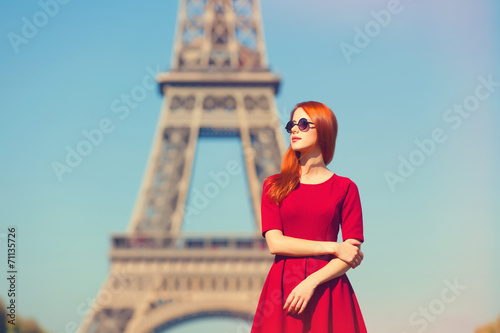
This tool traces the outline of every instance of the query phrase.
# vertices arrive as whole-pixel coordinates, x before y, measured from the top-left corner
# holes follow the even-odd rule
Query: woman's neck
[[[302,157],[299,161],[301,168],[301,176],[307,175],[307,178],[313,178],[319,175],[324,174],[324,171],[327,170],[326,166],[324,162],[321,154],[311,154],[312,152]]]

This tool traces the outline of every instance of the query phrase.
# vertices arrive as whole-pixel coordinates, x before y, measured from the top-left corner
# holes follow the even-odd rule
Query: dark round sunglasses
[[[296,125],[293,121],[289,121],[286,125],[285,128],[288,133],[290,133],[292,132],[292,128],[297,125],[300,131],[305,132],[309,130],[309,124],[314,124],[311,122],[307,121],[307,119],[305,118],[301,118]]]

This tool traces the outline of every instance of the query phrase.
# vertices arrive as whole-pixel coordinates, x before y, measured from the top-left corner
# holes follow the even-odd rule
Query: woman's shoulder
[[[262,184],[262,188],[263,192],[267,192],[269,190],[270,186],[270,182],[278,176],[279,176],[279,174],[275,174],[270,176],[269,176],[265,178]]]
[[[264,184],[268,182],[277,178],[280,174],[281,173],[276,173],[278,174],[274,174],[269,176],[264,179]]]
[[[339,187],[346,188],[346,190],[349,186],[353,186],[357,188],[357,186],[355,182],[349,177],[345,176],[341,176],[336,173],[335,174],[337,182],[335,182]]]

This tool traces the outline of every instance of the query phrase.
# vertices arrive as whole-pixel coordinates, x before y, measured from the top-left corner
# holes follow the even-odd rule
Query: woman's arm
[[[311,274],[294,288],[287,298],[284,307],[285,311],[288,307],[288,312],[301,314],[305,309],[317,286],[330,280],[338,277],[346,273],[351,267],[345,262],[338,258],[334,258],[325,266]]]
[[[333,254],[334,255],[345,262],[351,267],[355,268],[360,264],[363,258],[363,254],[360,250],[361,241],[350,239],[342,243],[326,241],[315,241],[284,236],[281,230],[273,229],[265,233],[266,242],[271,253],[274,254],[299,257],[300,256],[309,256]]]

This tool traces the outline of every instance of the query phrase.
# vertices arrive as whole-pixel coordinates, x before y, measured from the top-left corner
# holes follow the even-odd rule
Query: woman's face
[[[317,132],[314,124],[309,124],[309,130],[304,132],[300,130],[298,126],[294,126],[290,134],[290,138],[291,148],[295,151],[306,152],[312,149],[316,143],[317,137]],[[303,108],[299,108],[294,112],[292,120],[296,125],[301,118],[305,118],[308,122],[312,122],[310,118],[307,114]]]

